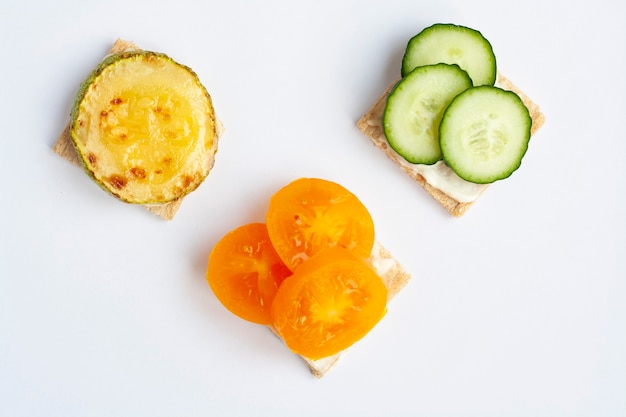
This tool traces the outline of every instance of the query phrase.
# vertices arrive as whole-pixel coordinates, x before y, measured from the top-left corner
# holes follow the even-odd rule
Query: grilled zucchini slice
[[[155,205],[164,204],[181,198],[197,188],[204,180],[213,166],[217,149],[216,120],[211,97],[194,72],[189,68],[176,62],[165,54],[147,51],[133,51],[110,55],[104,59],[81,85],[71,112],[70,133],[73,143],[87,173],[103,188],[119,199],[129,203]]]

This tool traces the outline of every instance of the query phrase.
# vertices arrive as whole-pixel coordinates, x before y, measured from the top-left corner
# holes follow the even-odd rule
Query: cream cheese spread
[[[443,192],[461,203],[468,203],[476,201],[483,191],[487,188],[488,184],[475,184],[462,179],[450,168],[446,165],[444,161],[439,161],[433,165],[415,164],[409,162],[390,148],[388,151],[392,153],[396,161],[404,168],[420,175],[433,187]],[[388,142],[381,127],[381,118],[376,118],[368,121],[369,125],[378,127],[380,132],[376,140],[380,142]]]

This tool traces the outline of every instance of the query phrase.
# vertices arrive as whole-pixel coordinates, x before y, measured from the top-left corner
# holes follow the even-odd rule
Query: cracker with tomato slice
[[[410,276],[403,267],[375,237],[373,219],[361,201],[352,193],[339,184],[319,178],[300,178],[284,186],[271,196],[264,223],[249,223],[238,227],[225,234],[214,246],[209,256],[206,275],[208,284],[224,307],[244,320],[267,326],[291,352],[301,357],[314,375],[319,378],[327,374],[338,362],[350,347],[365,337],[386,314],[389,301],[408,283]]]
[[[377,273],[379,275],[387,289],[388,301],[397,295],[407,284],[411,277],[400,262],[379,242],[375,241],[369,260]],[[349,348],[340,352],[330,356],[315,360],[299,355],[315,377],[321,378],[328,374],[340,361],[346,354]],[[272,329],[275,335],[280,338],[276,332]]]

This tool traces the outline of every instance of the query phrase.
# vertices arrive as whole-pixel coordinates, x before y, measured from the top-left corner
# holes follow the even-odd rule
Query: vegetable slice
[[[521,161],[527,150],[531,134],[532,119],[527,108],[517,94],[495,87],[483,86],[469,89],[462,93],[453,100],[445,111],[440,127],[440,142],[444,161],[462,178],[473,183],[489,183],[509,177],[521,165]]]
[[[304,261],[321,250],[329,247],[340,246],[352,251],[359,257],[365,258],[370,255],[374,242],[374,224],[369,212],[357,197],[341,185],[327,180],[312,178],[300,178],[283,187],[271,197],[266,217],[266,223],[271,241],[276,251],[285,264],[293,271]]]
[[[276,331],[292,351],[305,357],[314,360],[333,355],[347,348],[365,336],[380,320],[386,312],[387,290],[381,279],[367,263],[344,248],[336,247],[322,250],[302,264],[291,277],[284,281],[277,293],[272,304],[272,322]]]
[[[441,63],[457,64],[470,75],[474,86],[485,85],[494,85],[496,78],[496,59],[491,45],[487,39],[478,31],[464,26],[439,23],[426,28],[409,40],[403,59],[401,72],[403,77],[419,66],[429,65]]]
[[[385,135],[391,147],[409,162],[417,164],[434,164],[442,158],[439,142],[439,125],[445,108],[456,95],[473,85],[467,73],[456,65],[436,64],[416,68],[398,83],[388,97],[383,116],[383,127]]]
[[[219,301],[229,310],[236,315],[246,320],[260,324],[270,324],[270,307],[281,282],[292,273],[280,259],[271,245],[265,224],[261,223],[251,223],[239,227],[226,234],[215,246],[210,254],[206,274],[207,281]]]
[[[70,133],[75,147],[88,174],[103,188],[123,201],[139,204],[162,204],[179,199],[197,188],[212,168],[217,147],[215,114],[209,94],[191,69],[176,62],[164,54],[145,51],[134,51],[110,55],[91,73],[81,86],[71,113]]]

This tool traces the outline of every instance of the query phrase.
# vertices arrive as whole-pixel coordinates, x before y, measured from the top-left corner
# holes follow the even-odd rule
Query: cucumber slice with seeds
[[[419,67],[415,69],[400,81],[388,97],[386,107],[383,116],[383,127],[384,133],[391,147],[409,162],[417,164],[434,164],[442,158],[439,142],[439,126],[444,110],[454,97],[473,85],[467,73],[455,65],[439,64]]]
[[[428,27],[409,40],[403,59],[401,72],[403,77],[418,66],[429,65],[440,63],[457,64],[470,75],[474,86],[487,85],[494,85],[496,78],[496,59],[491,44],[479,31],[467,27],[451,24],[443,24],[439,23]]]
[[[462,178],[473,183],[489,183],[509,177],[521,165],[521,161],[527,150],[531,135],[530,131],[532,120],[528,110],[518,95],[513,92],[490,86],[482,86],[469,89],[454,98],[445,111],[440,126],[440,145],[444,161]]]

